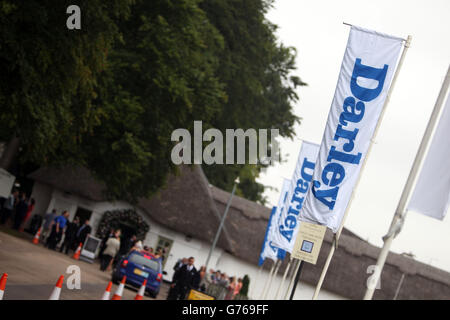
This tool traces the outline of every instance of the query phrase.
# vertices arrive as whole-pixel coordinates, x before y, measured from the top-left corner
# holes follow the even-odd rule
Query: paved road
[[[4,228],[0,229],[0,274],[5,272],[9,274],[4,296],[4,300],[46,300],[50,295],[60,275],[64,275],[65,279],[60,298],[62,300],[90,300],[101,299],[104,291],[111,277],[110,272],[104,272],[100,271],[98,262],[92,264],[82,261],[78,261],[73,259],[69,256],[48,249],[40,245],[34,245],[31,241],[31,236],[24,235],[18,237],[2,232]],[[68,289],[66,285],[66,279],[71,275],[66,273],[67,267],[71,265],[76,265],[80,267],[81,271],[81,289]],[[123,300],[129,300],[134,299],[137,289],[126,287],[122,297]],[[165,299],[168,291],[168,285],[163,282],[158,300]],[[118,285],[113,285],[111,296],[115,291]],[[143,300],[155,300],[146,296]]]

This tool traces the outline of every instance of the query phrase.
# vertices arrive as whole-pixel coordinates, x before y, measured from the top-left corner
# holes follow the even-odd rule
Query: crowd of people
[[[229,277],[226,273],[220,271],[211,269],[207,271],[205,266],[202,266],[198,271],[194,265],[194,257],[184,258],[177,261],[177,262],[173,268],[175,272],[172,281],[168,295],[166,300],[184,300],[190,289],[194,289],[203,292],[207,293],[212,286],[223,288],[215,298],[219,300],[233,300],[241,291],[243,284],[242,278],[238,278],[234,276]]]
[[[194,289],[206,293],[213,287],[221,289],[216,299],[233,300],[239,294],[243,284],[242,279],[234,276],[230,277],[225,273],[211,269],[207,271],[204,265],[198,271],[194,265],[194,257],[179,259],[173,268],[174,272],[167,300],[184,300],[190,289]],[[75,251],[79,245],[83,245],[91,231],[89,218],[81,222],[79,217],[75,216],[72,221],[69,221],[69,213],[66,209],[58,216],[57,209],[53,210],[45,215],[42,222],[42,229],[40,241],[48,248],[69,254],[70,250]],[[136,250],[155,257],[164,259],[164,249],[158,248],[155,253],[153,248],[146,246],[133,235],[123,238],[121,229],[110,229],[101,242],[99,255],[100,261],[100,270],[108,271],[125,255],[132,251]],[[35,206],[35,199],[27,198],[25,193],[14,189],[9,197],[0,201],[0,223],[4,225],[10,223],[14,229],[22,231]]]
[[[80,219],[77,215],[72,221],[68,221],[69,213],[66,209],[59,215],[57,214],[57,210],[53,209],[52,211],[44,216],[42,227],[41,241],[45,244],[46,247],[52,250],[56,250],[59,244],[59,251],[68,254],[70,250],[75,251],[80,244],[83,245],[91,231],[90,221],[87,219],[81,223]]]
[[[14,229],[21,231],[23,231],[24,227],[30,216],[35,206],[35,200],[26,196],[26,193],[20,192],[16,189],[13,189],[9,197],[1,199],[0,220],[0,224],[5,225],[11,222]]]
[[[68,221],[69,213],[66,209],[59,216],[56,209],[54,209],[45,215],[42,221],[42,232],[39,240],[44,243],[48,249],[56,250],[60,243],[59,251],[68,254],[70,250],[76,250],[79,244],[84,244],[87,237],[91,232],[88,218],[81,224],[78,215],[72,221]],[[25,192],[20,192],[14,188],[8,198],[3,198],[0,203],[1,207],[0,212],[0,223],[3,225],[11,224],[12,228],[24,232],[24,228],[34,209],[36,203],[33,198],[27,198]]]
[[[58,250],[66,254],[77,249],[80,244],[84,245],[85,241],[92,230],[89,219],[80,222],[80,217],[76,216],[69,222],[69,212],[65,209],[60,215],[55,208],[43,217],[41,226],[42,230],[39,240],[48,248],[52,250]],[[109,233],[104,237],[100,246],[100,269],[103,271],[110,270],[121,257],[133,250],[138,250],[142,252],[158,258],[164,258],[162,248],[155,251],[152,247],[145,246],[133,234],[129,237],[123,237],[120,229],[111,229]],[[31,215],[36,203],[33,198],[27,198],[25,193],[13,189],[9,197],[0,199],[0,224],[5,225],[10,224],[16,230],[23,231],[26,223]]]

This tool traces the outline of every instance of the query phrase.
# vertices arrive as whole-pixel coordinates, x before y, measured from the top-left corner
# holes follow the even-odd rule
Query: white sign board
[[[0,168],[0,197],[8,198],[11,193],[15,179],[15,176],[10,173],[4,169]]]
[[[312,264],[316,264],[318,257],[320,253],[321,246],[325,235],[326,230],[326,226],[318,225],[305,222],[301,222],[292,253],[292,257]]]
[[[88,235],[84,243],[81,253],[80,260],[83,256],[94,261],[97,250],[100,245],[102,240],[91,235]]]

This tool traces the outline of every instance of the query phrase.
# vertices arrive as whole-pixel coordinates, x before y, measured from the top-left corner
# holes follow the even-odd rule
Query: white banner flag
[[[450,92],[449,92],[446,103],[443,110],[428,152],[425,159],[407,210],[415,211],[437,219],[443,220],[447,212],[450,201],[450,145],[449,141],[450,135]]]
[[[267,258],[276,261],[277,257],[277,253],[278,249],[276,248],[269,247],[268,236],[270,232],[270,228],[273,224],[274,217],[277,210],[277,207],[274,206],[271,212],[271,214],[267,224],[265,236],[260,254],[259,259],[258,265],[261,266]]]
[[[304,204],[299,218],[303,221],[329,226],[336,234],[339,228],[362,165],[386,98],[387,94],[397,63],[402,46],[402,39],[352,26],[342,64],[337,86],[330,110],[313,176],[313,182]]]
[[[266,234],[260,256],[259,265],[261,265],[266,258],[276,261],[276,259],[281,259],[285,257],[285,253],[279,252],[279,248],[273,244],[274,234],[277,227],[280,213],[280,209],[283,205],[290,187],[290,180],[284,178],[282,187],[279,198],[278,205],[273,208],[270,218],[267,225]]]
[[[280,214],[277,227],[274,233],[273,242],[276,246],[290,253],[291,253],[295,242],[295,238],[298,232],[299,226],[298,216],[309,187],[314,169],[314,167],[319,149],[318,145],[303,141],[301,149],[298,158],[295,170],[292,177],[288,194],[283,205],[280,209]]]

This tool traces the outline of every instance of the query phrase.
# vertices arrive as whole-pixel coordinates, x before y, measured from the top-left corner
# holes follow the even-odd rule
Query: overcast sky
[[[350,27],[342,24],[345,22],[403,38],[412,35],[412,43],[400,72],[388,106],[354,198],[345,227],[377,246],[382,246],[382,236],[386,234],[443,81],[450,61],[450,0],[384,0],[370,1],[362,0],[294,1],[278,0],[268,15],[268,19],[279,26],[277,34],[283,44],[297,48],[297,74],[309,85],[298,90],[300,101],[295,105],[294,112],[303,119],[296,129],[297,137],[293,140],[285,139],[281,141],[281,151],[287,162],[275,166],[262,175],[259,182],[281,189],[282,177],[291,178],[302,139],[320,144],[334,93]],[[414,212],[409,212],[403,230],[394,241],[391,250],[398,253],[412,252],[418,260],[450,272],[450,213],[442,222]],[[278,192],[268,190],[265,194],[273,206],[278,200]]]

